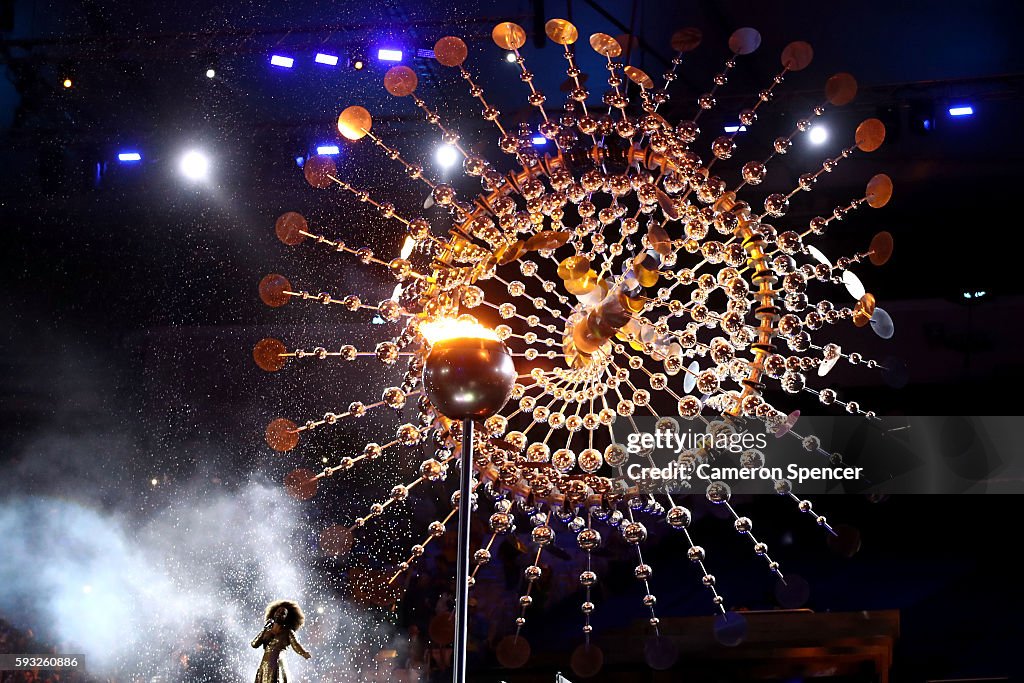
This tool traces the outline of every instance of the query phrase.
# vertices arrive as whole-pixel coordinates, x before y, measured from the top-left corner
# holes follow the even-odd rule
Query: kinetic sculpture
[[[423,482],[444,479],[467,438],[474,453],[471,483],[494,498],[491,538],[472,555],[477,568],[489,561],[496,536],[516,532],[516,509],[529,521],[537,556],[526,570],[515,634],[502,643],[505,661],[522,663],[529,652],[521,631],[541,571],[540,555],[556,536],[556,519],[573,535],[588,557],[588,569],[578,578],[587,593],[582,605],[584,639],[590,643],[591,588],[599,578],[589,569],[589,555],[614,530],[636,549],[636,575],[657,634],[652,571],[641,555],[647,533],[641,514],[663,519],[689,543],[689,556],[714,604],[724,614],[726,605],[707,566],[707,554],[690,534],[691,513],[677,498],[681,494],[621,481],[629,458],[646,458],[653,465],[650,452],[628,453],[624,437],[638,430],[637,416],[650,415],[657,419],[657,429],[679,430],[681,419],[710,433],[760,429],[779,438],[794,438],[808,451],[841,465],[841,456],[826,451],[815,436],[797,434],[798,411],[785,412],[771,403],[789,394],[813,393],[823,405],[870,419],[875,416],[820,382],[840,360],[879,369],[877,362],[825,339],[838,326],[869,327],[882,338],[892,337],[892,321],[854,274],[865,263],[884,265],[894,249],[890,233],[879,232],[862,252],[832,260],[811,243],[863,204],[878,209],[891,199],[892,181],[882,173],[869,181],[863,194],[803,227],[785,226],[789,204],[852,155],[881,146],[886,127],[876,118],[857,126],[853,143],[802,176],[789,193],[772,193],[756,202],[753,196],[776,159],[830,107],[847,104],[856,96],[856,80],[844,72],[827,79],[823,99],[769,150],[719,178],[720,163],[736,156],[738,131],[716,136],[702,155],[700,117],[716,106],[716,96],[741,58],[756,50],[761,36],[752,28],[739,29],[728,39],[730,53],[712,88],[698,97],[693,118],[671,123],[659,114],[685,55],[701,43],[701,31],[683,28],[671,38],[676,54],[659,90],[643,70],[616,61],[624,51],[618,39],[599,32],[588,39],[591,48],[605,58],[609,91],[595,104],[573,51],[579,32],[568,20],[550,19],[546,36],[565,50],[568,100],[557,114],[549,109],[521,50],[528,36],[517,24],[498,24],[493,41],[513,54],[540,125],[509,130],[466,66],[467,45],[457,37],[441,37],[433,51],[439,64],[457,70],[493,126],[504,158],[489,161],[463,146],[440,112],[416,93],[417,77],[412,68],[397,65],[385,74],[384,87],[395,97],[409,97],[461,156],[466,175],[480,179],[484,193],[467,200],[435,180],[374,132],[368,110],[355,105],[341,112],[338,131],[351,141],[367,138],[412,181],[428,187],[432,204],[451,215],[447,231],[339,178],[330,156],[311,157],[303,168],[307,181],[316,188],[339,188],[398,224],[416,245],[408,257],[386,258],[322,235],[298,213],[286,213],[276,223],[276,235],[288,246],[308,239],[362,263],[385,269],[400,283],[400,294],[378,304],[366,304],[356,295],[314,294],[295,288],[283,275],[269,275],[260,283],[260,296],[271,307],[295,298],[369,312],[397,326],[397,334],[370,347],[290,348],[276,338],[259,341],[253,355],[263,370],[278,371],[293,359],[405,364],[405,380],[384,389],[379,400],[355,401],[342,410],[301,424],[282,418],[269,424],[265,438],[276,451],[292,450],[303,433],[384,408],[401,410],[410,399],[417,399],[418,420],[315,473],[295,474],[286,483],[299,495],[311,496],[318,480],[348,472],[392,449],[422,445],[431,451],[411,483],[397,483],[388,498],[373,505],[348,531],[365,526],[405,499]],[[480,365],[461,379],[490,372],[498,383],[508,382],[512,402],[500,410],[478,412],[479,429],[463,429],[475,415],[459,409],[460,391],[474,400],[456,375],[430,368],[430,354],[452,353],[435,345],[470,336]],[[787,74],[805,69],[814,55],[809,43],[793,42],[782,51],[780,72],[737,117],[745,129],[753,127]],[[704,494],[730,511],[737,531],[781,578],[780,566],[754,534],[752,521],[732,508],[728,484],[711,482]],[[426,545],[444,534],[457,509],[430,524],[427,535],[396,569],[396,578],[424,554]],[[829,522],[784,479],[774,489],[831,532]],[[688,465],[730,457],[713,449],[684,450],[679,459]],[[851,302],[811,301],[810,292],[831,287]],[[745,468],[764,465],[765,453],[753,448],[738,456]],[[531,140],[536,134],[555,144],[555,152],[541,153]],[[500,408],[510,393],[489,398]],[[476,383],[477,400],[491,379]]]

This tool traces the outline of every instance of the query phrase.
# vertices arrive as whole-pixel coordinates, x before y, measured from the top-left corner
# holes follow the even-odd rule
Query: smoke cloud
[[[303,551],[293,552],[289,541],[306,535],[298,506],[276,486],[252,480],[236,491],[203,491],[201,485],[186,486],[170,504],[136,524],[127,523],[123,514],[103,512],[68,500],[23,496],[0,505],[0,530],[5,552],[0,555],[0,610],[12,620],[37,629],[41,637],[55,643],[64,652],[84,652],[90,672],[125,680],[245,680],[254,677],[262,653],[247,645],[262,625],[262,609],[271,599],[285,597],[296,599],[307,612],[307,623],[298,636],[315,655],[308,663],[294,654],[288,657],[290,671],[300,678],[357,680],[354,653],[362,653],[376,640],[378,649],[388,636],[373,617],[333,597],[316,582],[304,566]]]

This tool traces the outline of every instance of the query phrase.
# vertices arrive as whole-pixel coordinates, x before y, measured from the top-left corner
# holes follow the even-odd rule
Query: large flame
[[[442,341],[459,338],[484,339],[499,341],[499,337],[495,331],[475,321],[462,318],[442,318],[421,324],[419,331],[430,344],[435,344]]]

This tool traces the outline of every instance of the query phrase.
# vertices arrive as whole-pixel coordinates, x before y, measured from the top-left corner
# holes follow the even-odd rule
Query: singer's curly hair
[[[303,625],[305,618],[301,609],[296,602],[289,600],[278,600],[269,604],[266,609],[264,619],[269,620],[273,618],[273,614],[278,608],[285,607],[288,611],[287,615],[282,625],[288,629],[294,631],[298,630]]]

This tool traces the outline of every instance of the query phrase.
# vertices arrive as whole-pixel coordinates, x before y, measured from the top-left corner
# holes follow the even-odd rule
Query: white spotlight
[[[205,72],[208,79],[212,79],[215,78],[216,74],[215,70],[211,68]]]
[[[457,162],[457,150],[451,145],[445,144],[440,146],[437,150],[435,157],[436,162],[443,168],[450,168]]]
[[[814,125],[809,132],[809,140],[812,144],[819,145],[824,143],[828,137],[828,131],[823,125]]]
[[[202,153],[198,151],[192,150],[183,155],[180,162],[180,169],[183,175],[188,179],[194,181],[200,181],[206,178],[209,172],[209,159]]]
[[[513,52],[508,52],[506,55],[506,61],[510,63],[515,63],[517,58],[515,53]]]

